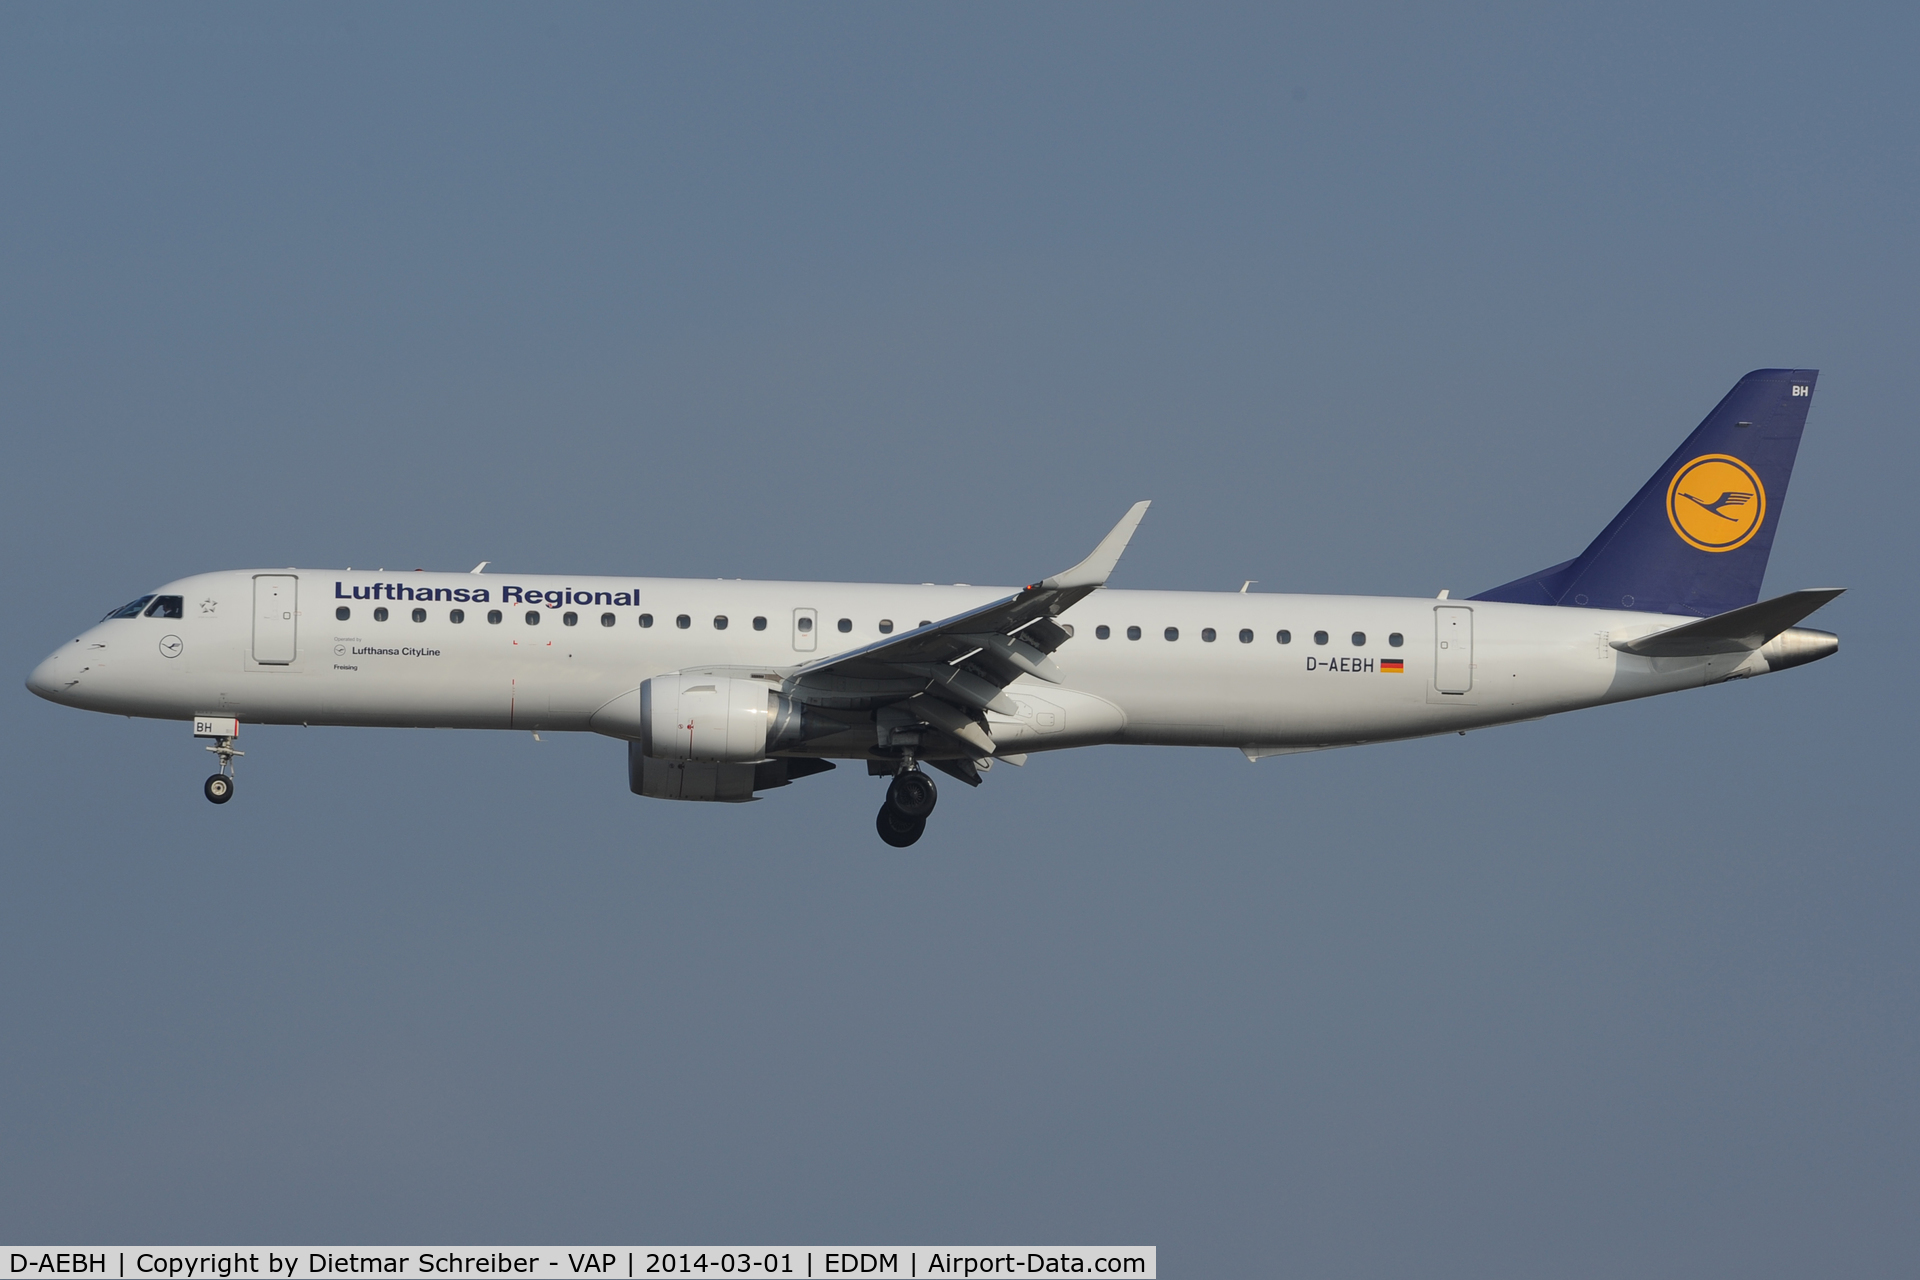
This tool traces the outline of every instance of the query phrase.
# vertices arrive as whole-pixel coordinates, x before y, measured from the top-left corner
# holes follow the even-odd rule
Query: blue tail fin
[[[1757,602],[1818,371],[1767,369],[1746,374],[1580,556],[1476,595],[1477,600],[1635,610],[1707,617]]]

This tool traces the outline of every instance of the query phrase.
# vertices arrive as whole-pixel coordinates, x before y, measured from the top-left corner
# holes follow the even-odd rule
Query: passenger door
[[[297,577],[292,575],[256,575],[254,579],[254,618],[252,642],[253,661],[260,664],[285,665],[294,662],[297,652]]]
[[[1465,694],[1472,689],[1473,652],[1473,610],[1467,607],[1444,606],[1435,608],[1435,688],[1442,694]]]

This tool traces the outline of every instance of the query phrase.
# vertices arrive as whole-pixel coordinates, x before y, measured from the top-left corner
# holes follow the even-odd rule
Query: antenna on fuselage
[[[1242,586],[1239,590],[1239,594],[1247,594],[1250,587],[1259,580],[1245,580]]]
[[[469,572],[476,575],[481,574],[491,561],[483,560]]]

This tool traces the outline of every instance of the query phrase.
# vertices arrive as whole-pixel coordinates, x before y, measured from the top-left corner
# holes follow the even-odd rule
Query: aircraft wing
[[[982,721],[986,710],[1012,715],[1016,706],[1001,690],[1022,674],[1057,684],[1060,676],[1050,656],[1072,633],[1053,618],[1105,583],[1151,503],[1137,502],[1084,560],[1075,566],[986,605],[847,652],[820,659],[790,672],[784,684],[789,697],[828,709],[863,710],[885,707],[896,727],[926,726],[958,739],[990,757],[994,745]]]
[[[1612,641],[1612,647],[1623,652],[1652,657],[1701,656],[1757,650],[1841,594],[1845,589],[1813,589],[1798,591],[1631,640]]]

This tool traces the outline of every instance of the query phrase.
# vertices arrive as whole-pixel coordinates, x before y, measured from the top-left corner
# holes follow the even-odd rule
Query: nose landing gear
[[[222,736],[205,749],[216,754],[219,760],[218,771],[207,778],[203,790],[207,799],[214,804],[224,804],[232,798],[234,787],[234,772],[233,759],[245,755],[232,746],[233,737]]]
[[[937,790],[932,781],[909,759],[890,782],[885,800],[876,818],[876,828],[881,839],[891,847],[904,848],[913,845],[924,832],[927,818],[933,810],[937,801]]]
[[[232,746],[239,726],[236,718],[197,716],[194,722],[195,737],[214,739],[212,744],[204,749],[215,754],[219,762],[217,772],[206,779],[202,790],[209,801],[216,804],[226,804],[232,797],[235,783],[233,760],[245,754]]]

